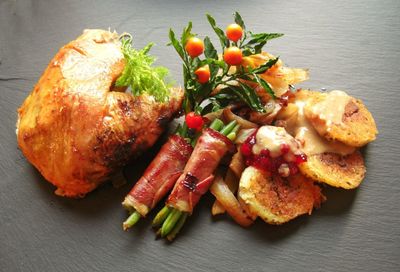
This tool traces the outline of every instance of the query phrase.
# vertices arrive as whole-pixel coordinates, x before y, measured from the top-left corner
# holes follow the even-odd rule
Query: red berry
[[[259,163],[262,168],[267,170],[270,171],[271,169],[271,165],[270,160],[269,158],[264,156],[260,156],[259,159]]]
[[[299,170],[296,164],[291,162],[290,164],[289,162],[289,165],[290,175],[294,175],[298,173]]]
[[[270,157],[270,151],[267,149],[263,149],[260,153],[260,155],[267,157]]]
[[[202,116],[198,115],[193,112],[191,112],[186,115],[185,120],[188,127],[189,128],[197,130],[201,130],[203,126],[204,122]]]
[[[252,154],[251,149],[251,145],[248,143],[244,143],[243,145],[242,143],[241,149],[241,153],[245,156],[250,156]]]
[[[210,77],[210,71],[208,67],[209,66],[205,66],[198,68],[194,73],[197,77],[197,81],[202,84],[207,83],[209,81]]]
[[[229,40],[236,42],[242,37],[243,31],[242,27],[240,25],[236,24],[230,24],[226,29],[226,36],[227,36]]]
[[[202,40],[196,37],[191,37],[187,42],[185,46],[185,50],[187,51],[191,58],[193,58],[197,57],[203,53],[204,49],[204,44]]]
[[[299,155],[295,155],[296,161],[295,159],[296,164],[300,164],[307,161],[307,156],[305,154],[301,154]]]
[[[282,143],[280,147],[281,153],[283,154],[287,154],[290,150],[290,146],[288,144],[284,143]]]

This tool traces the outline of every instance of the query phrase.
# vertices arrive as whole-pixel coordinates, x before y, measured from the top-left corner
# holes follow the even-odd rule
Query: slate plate
[[[265,271],[398,271],[400,262],[399,147],[400,57],[399,44],[400,36],[400,1],[242,1],[104,1],[100,3],[96,1],[16,1],[2,0],[0,4],[0,110],[1,114],[0,169],[0,271]],[[374,115],[380,131],[379,139],[364,150],[368,171],[365,181],[359,189],[350,191],[331,189],[325,190],[329,200],[310,217],[305,216],[283,226],[275,227],[259,222],[249,229],[242,229],[225,216],[216,220],[210,217],[211,197],[205,197],[175,243],[170,245],[162,241],[155,241],[147,219],[127,234],[121,230],[121,223],[126,214],[119,204],[135,179],[143,170],[143,163],[132,163],[125,171],[131,183],[118,190],[107,184],[81,200],[72,200],[58,197],[53,194],[54,190],[25,159],[17,148],[15,133],[16,110],[30,91],[49,61],[61,46],[79,35],[84,28],[108,28],[132,32],[137,48],[152,40],[158,45],[151,51],[159,57],[159,63],[170,68],[175,79],[181,83],[181,65],[172,48],[166,47],[168,27],[181,30],[190,19],[194,24],[194,30],[199,33],[212,35],[204,15],[208,10],[222,27],[231,22],[230,14],[236,10],[240,11],[249,27],[256,32],[266,31],[283,32],[286,36],[270,43],[267,49],[282,58],[288,65],[310,68],[311,76],[305,87],[347,90],[351,94],[362,99]],[[149,152],[141,161],[151,159],[154,153]]]

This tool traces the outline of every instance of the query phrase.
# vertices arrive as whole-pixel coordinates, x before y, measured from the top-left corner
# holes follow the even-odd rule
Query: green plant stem
[[[123,223],[123,229],[126,230],[133,226],[140,220],[141,216],[137,211],[134,211]]]

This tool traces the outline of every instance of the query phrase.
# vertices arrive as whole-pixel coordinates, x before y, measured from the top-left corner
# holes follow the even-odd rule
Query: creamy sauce
[[[342,119],[345,112],[345,108],[349,101],[350,101],[351,97],[344,92],[339,90],[335,90],[328,93],[324,100],[312,106],[311,110],[313,114],[318,115],[320,119],[325,121],[328,132],[330,130],[333,124],[342,125],[343,123]]]
[[[298,110],[296,115],[294,115],[295,120],[291,120],[291,122],[287,122],[292,126],[287,129],[292,132],[296,139],[302,143],[302,149],[305,154],[310,155],[319,154],[327,152],[336,153],[343,155],[347,155],[353,153],[355,149],[354,147],[351,147],[339,142],[331,142],[320,136],[318,133],[307,119],[304,114],[304,107],[308,101],[304,100],[296,100],[295,105],[297,106]],[[335,110],[332,107],[331,110]],[[329,112],[329,117],[331,114]]]
[[[261,153],[261,150],[268,149],[272,158],[280,157],[282,154],[281,148],[283,144],[288,145],[293,154],[298,154],[299,152],[298,144],[294,138],[289,134],[287,133],[285,129],[281,127],[269,126],[261,126],[257,132],[256,137],[256,142],[252,148],[252,152],[257,155]]]

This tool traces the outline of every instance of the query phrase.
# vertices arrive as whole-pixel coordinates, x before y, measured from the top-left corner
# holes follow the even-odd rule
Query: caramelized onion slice
[[[220,214],[224,214],[226,211],[224,207],[222,205],[218,200],[215,200],[212,207],[211,212],[212,215],[215,216]]]
[[[224,181],[221,175],[217,175],[215,178],[213,183],[210,189],[211,193],[216,197],[218,201],[226,210],[231,217],[240,225],[244,227],[250,226],[253,222],[245,212],[242,208],[241,205],[232,192]]]
[[[223,115],[226,121],[229,122],[235,120],[236,120],[242,129],[257,128],[258,126],[258,125],[243,118],[233,113],[230,107],[228,107],[223,110]]]
[[[211,122],[218,118],[221,119],[221,117],[223,113],[223,109],[220,109],[220,110],[213,112],[208,113],[203,116],[206,118]]]

